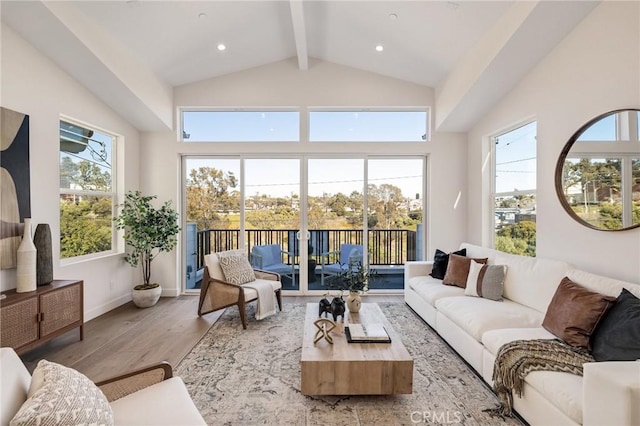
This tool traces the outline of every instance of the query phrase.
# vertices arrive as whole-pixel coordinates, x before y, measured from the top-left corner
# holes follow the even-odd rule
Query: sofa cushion
[[[570,267],[567,263],[559,261],[541,258],[533,258],[498,252],[496,255],[493,264],[507,265],[508,269],[504,285],[504,294],[505,298],[545,313],[560,281],[567,273]]]
[[[505,299],[499,302],[481,298],[463,297],[448,297],[437,300],[435,305],[438,310],[480,343],[483,334],[490,330],[521,327],[526,328],[539,327],[544,316],[535,310]]]
[[[442,285],[442,281],[428,276],[420,276],[411,278],[408,282],[408,286],[424,299],[428,303],[433,306],[438,299],[445,297],[460,296],[464,295],[464,290],[456,286],[448,286]]]
[[[506,265],[488,265],[475,262],[471,262],[464,295],[477,297],[481,297],[496,301],[502,300],[503,289],[506,272]]]
[[[525,381],[564,413],[578,423],[581,423],[582,415],[582,377],[568,373],[539,371],[530,373],[525,376]],[[557,337],[541,327],[533,328],[513,328],[492,330],[483,334],[482,342],[486,350],[495,357],[502,345],[517,340],[549,339],[553,339]],[[527,397],[526,390],[523,397]]]
[[[570,345],[578,347],[590,348],[590,338],[599,322],[606,312],[612,306],[615,299],[587,289],[564,277],[558,286],[542,323],[543,327]]]
[[[463,243],[460,245],[460,249],[466,249],[466,257],[479,258],[489,258],[487,263],[492,264],[496,264],[496,255],[503,253],[493,249],[489,248],[475,245],[467,243]]]
[[[640,359],[640,300],[624,288],[613,305],[603,318],[593,334],[591,341],[593,349],[592,355],[598,361],[632,361]]]
[[[449,262],[447,267],[447,271],[443,280],[442,283],[446,285],[455,285],[462,288],[465,288],[471,262],[486,264],[487,262],[487,258],[470,258],[454,254],[449,255]]]
[[[22,405],[27,399],[27,394],[31,379],[29,372],[13,348],[4,347],[0,349],[0,413],[0,425],[7,425],[11,419],[18,411]]]
[[[563,372],[541,371],[535,371],[528,374],[525,378],[525,382],[535,389],[547,399],[552,404],[558,408],[578,424],[582,424],[583,416],[583,377],[578,375]],[[526,398],[526,391],[523,396]]]
[[[220,281],[225,281],[225,277],[220,264],[218,257],[215,253],[205,255],[205,264],[208,270],[210,277],[216,279]]]
[[[76,370],[41,359],[35,370],[42,369],[42,382],[34,386],[33,394],[22,406],[10,422],[10,426],[45,424],[90,424],[111,425],[115,423],[111,407],[101,390],[88,378]],[[37,371],[36,376],[41,374]]]
[[[230,251],[218,252],[216,254],[220,262],[220,266],[224,274],[226,281],[233,284],[243,284],[254,281],[256,278],[253,269],[246,256],[243,250],[228,250]]]
[[[180,376],[172,378],[143,389],[112,402],[112,406],[115,423],[120,426],[135,425],[163,426],[186,425],[206,425],[189,395]]]
[[[449,259],[450,254],[444,252],[438,249],[436,249],[434,256],[432,271],[430,275],[434,278],[439,279],[444,279],[447,270]],[[466,256],[466,249],[462,249],[451,253],[462,256]]]
[[[505,344],[518,340],[551,339],[556,339],[556,337],[548,331],[541,327],[535,327],[533,328],[511,328],[497,329],[485,332],[482,336],[481,342],[484,346],[492,355],[496,356],[500,348]]]
[[[637,297],[640,298],[640,284],[636,283],[636,284],[601,276],[580,270],[574,269],[568,271],[567,276],[574,282],[588,289],[608,296],[617,297],[621,292],[623,288],[625,288]]]

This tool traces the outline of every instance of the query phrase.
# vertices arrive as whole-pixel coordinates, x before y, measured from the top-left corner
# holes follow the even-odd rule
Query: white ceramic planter
[[[135,305],[140,308],[145,308],[153,306],[157,303],[161,295],[163,287],[159,286],[154,288],[141,290],[132,289],[132,299]]]

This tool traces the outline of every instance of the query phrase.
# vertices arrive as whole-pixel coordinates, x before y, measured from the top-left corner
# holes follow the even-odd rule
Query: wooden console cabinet
[[[15,289],[2,292],[7,297],[0,300],[0,345],[4,347],[12,347],[19,354],[38,346],[45,342],[79,326],[80,340],[83,340],[83,281],[69,280],[55,280],[50,284],[38,287],[36,291],[24,293],[17,293]]]

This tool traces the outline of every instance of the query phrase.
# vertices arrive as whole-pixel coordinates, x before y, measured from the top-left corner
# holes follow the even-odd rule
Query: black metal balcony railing
[[[416,232],[405,230],[368,230],[368,260],[370,265],[403,265],[407,261],[416,260],[417,242]],[[239,248],[240,240],[240,230],[217,229],[210,229],[197,232],[197,269],[204,268],[204,256],[211,253]],[[331,251],[339,251],[342,244],[363,244],[363,230],[310,230],[310,240],[313,250],[310,257],[319,261],[322,254]],[[280,244],[283,250],[295,255],[299,253],[300,241],[296,238],[297,230],[245,230],[246,247],[249,254],[253,245]],[[290,264],[295,260],[290,259]]]

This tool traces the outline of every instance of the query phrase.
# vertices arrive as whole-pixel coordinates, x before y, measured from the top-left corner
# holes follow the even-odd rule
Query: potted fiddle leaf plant
[[[172,251],[178,245],[176,236],[180,230],[178,223],[178,215],[171,205],[171,201],[167,201],[159,208],[155,208],[151,203],[157,196],[145,196],[139,191],[129,191],[125,196],[125,200],[121,207],[120,214],[114,218],[117,229],[124,230],[124,241],[129,248],[124,260],[133,267],[141,266],[143,278],[143,283],[135,286],[132,291],[132,298],[137,307],[149,307],[155,305],[160,297],[162,289],[159,283],[150,283],[152,261],[159,253]]]

